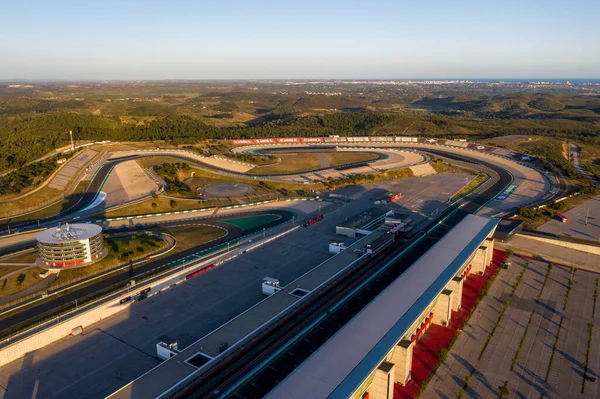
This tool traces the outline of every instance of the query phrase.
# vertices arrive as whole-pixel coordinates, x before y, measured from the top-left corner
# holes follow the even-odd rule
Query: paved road
[[[578,146],[574,144],[570,143],[568,143],[571,149],[571,160],[573,164],[577,171],[591,180],[592,180],[595,184],[600,186],[600,182],[596,181],[581,165],[580,160],[580,152],[581,148]]]

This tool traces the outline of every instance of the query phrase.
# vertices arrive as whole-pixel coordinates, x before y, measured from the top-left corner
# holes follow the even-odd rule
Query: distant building
[[[82,266],[96,261],[105,256],[107,252],[104,248],[104,239],[102,229],[100,226],[92,224],[67,224],[65,225],[48,229],[38,234],[36,238],[38,252],[42,263],[42,267],[53,268],[64,268],[76,266]]]

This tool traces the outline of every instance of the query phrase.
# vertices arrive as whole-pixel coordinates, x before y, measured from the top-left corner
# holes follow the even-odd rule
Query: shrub
[[[177,206],[177,202],[174,200],[170,200],[170,206],[171,208],[175,208]]]
[[[505,251],[506,257],[507,259],[514,254],[514,252],[511,248],[507,248]]]
[[[448,353],[449,352],[445,349],[440,349],[438,352],[438,359],[442,362],[446,360]]]

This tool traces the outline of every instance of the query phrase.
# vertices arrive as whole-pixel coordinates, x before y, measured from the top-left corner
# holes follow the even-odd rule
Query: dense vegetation
[[[172,194],[186,192],[191,192],[190,188],[185,184],[181,182],[179,176],[179,172],[181,171],[185,172],[190,170],[190,166],[186,163],[163,163],[163,164],[155,166],[155,170],[163,177],[165,181],[168,185],[167,192]]]
[[[251,82],[241,83],[182,84],[150,83],[143,85],[128,84],[75,86],[48,85],[44,87],[16,88],[0,87],[0,171],[18,167],[68,143],[71,129],[77,141],[88,140],[137,141],[168,140],[175,144],[191,144],[208,139],[222,139],[268,137],[301,137],[334,135],[410,135],[481,139],[507,135],[523,135],[553,137],[572,140],[592,146],[600,146],[600,95],[588,89],[544,89],[538,93],[525,90],[494,88],[485,85],[463,86],[432,86],[425,84],[399,87],[392,85],[305,84],[297,87],[285,85]]]
[[[38,185],[54,172],[58,165],[57,163],[58,157],[52,157],[41,161],[24,166],[12,172],[0,177],[0,195],[7,194],[19,194],[25,188],[34,185]],[[67,158],[72,154],[65,154],[63,158]]]

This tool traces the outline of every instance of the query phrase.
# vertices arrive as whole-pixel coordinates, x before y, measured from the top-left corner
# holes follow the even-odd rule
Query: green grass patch
[[[483,173],[480,172],[477,176],[468,183],[460,190],[453,196],[452,196],[450,200],[452,201],[463,196],[464,195],[468,193],[476,187],[485,180],[487,176]]]
[[[236,226],[244,231],[252,229],[280,219],[280,217],[276,215],[268,214],[263,215],[258,215],[254,216],[231,219],[223,220],[222,222]]]

